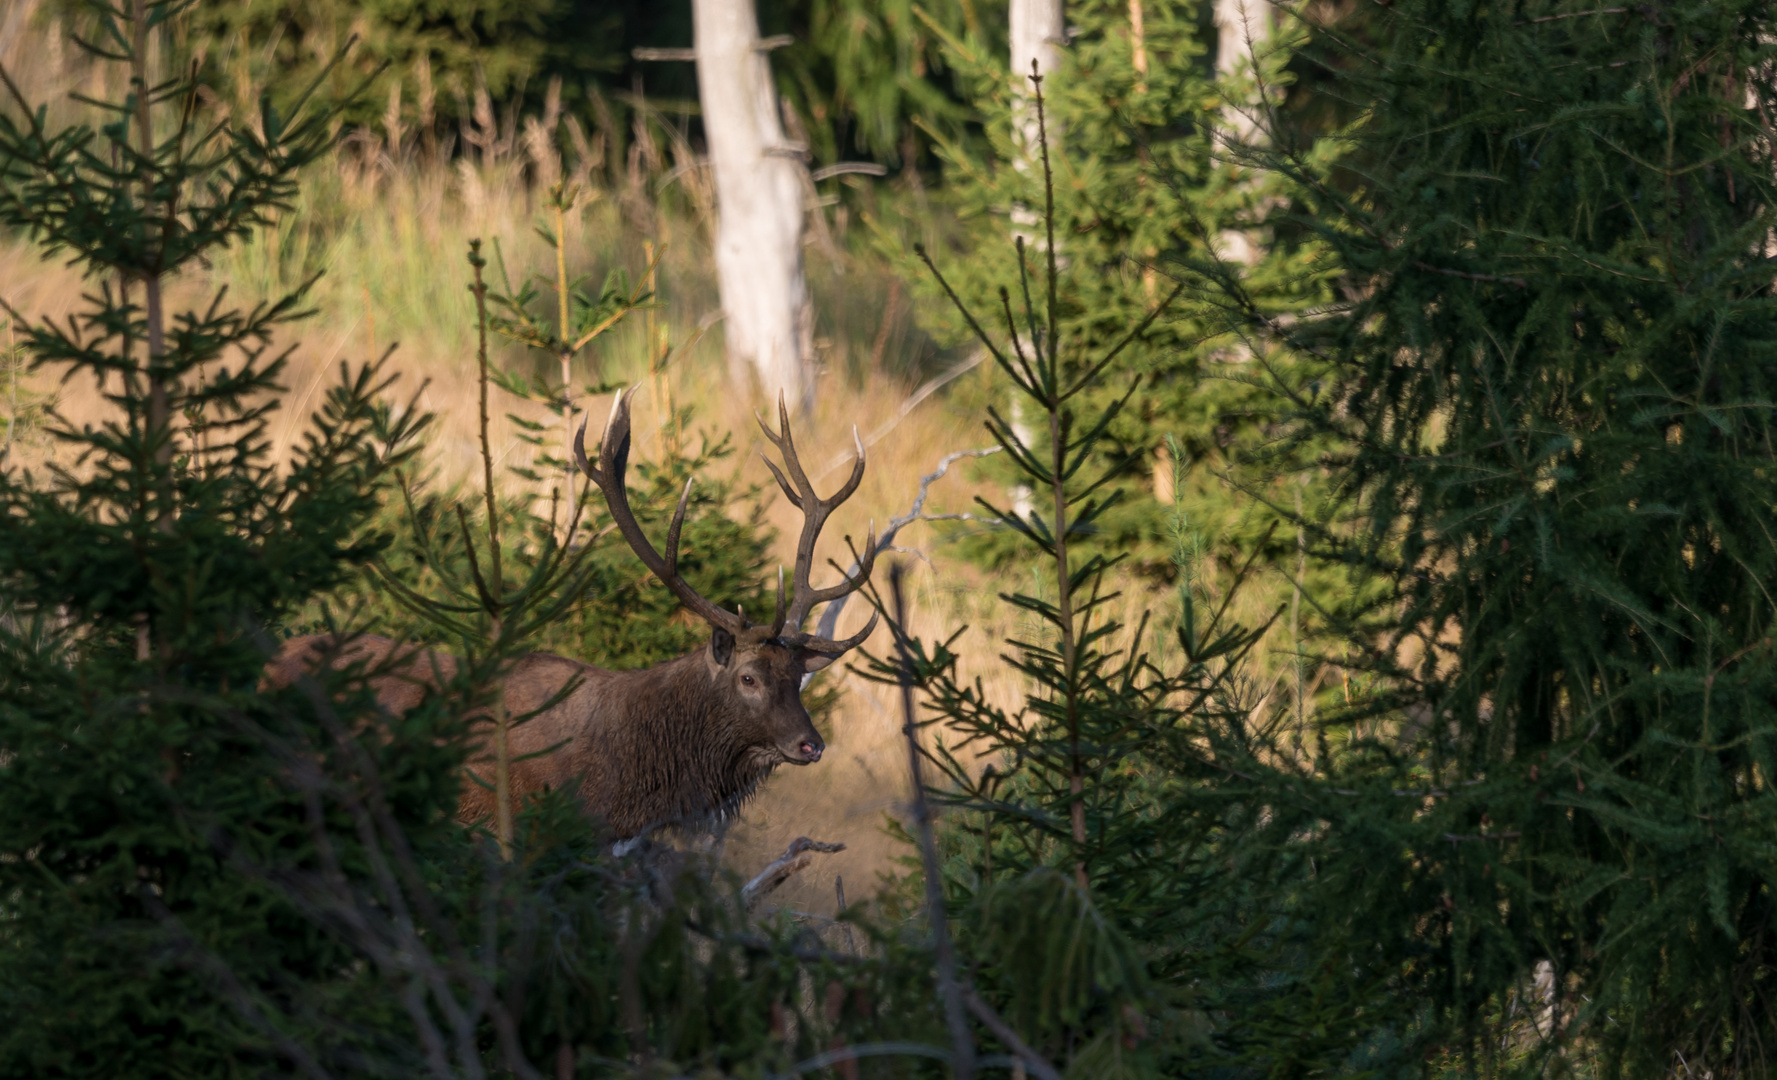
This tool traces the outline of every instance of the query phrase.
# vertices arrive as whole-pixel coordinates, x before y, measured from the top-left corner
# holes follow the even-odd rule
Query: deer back
[[[801,671],[788,651],[741,645],[718,665],[707,647],[650,668],[618,673],[550,654],[532,653],[515,660],[502,681],[502,702],[508,718],[512,792],[517,801],[546,790],[565,790],[624,837],[660,824],[699,825],[737,809],[780,762],[818,760],[823,745],[795,694]],[[339,649],[323,634],[289,640],[266,669],[267,685],[286,686],[316,669],[323,655],[332,651],[336,668],[364,663],[380,707],[398,715],[413,708],[457,673],[457,658],[366,635],[353,638]],[[477,723],[457,817],[467,823],[491,817],[494,806],[492,723]],[[743,701],[738,680],[751,676],[775,697],[755,702]]]

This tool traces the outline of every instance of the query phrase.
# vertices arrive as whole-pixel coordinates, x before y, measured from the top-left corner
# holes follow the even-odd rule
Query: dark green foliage
[[[1210,99],[1195,8],[1147,4],[1148,77],[1140,87],[1116,3],[1084,4],[1056,106],[1082,150],[1065,168],[985,169],[958,201],[997,235],[1015,207],[1046,255],[1021,250],[986,347],[997,352],[991,429],[1033,509],[1004,510],[989,555],[1039,565],[1038,586],[1005,598],[1027,620],[1005,660],[1033,690],[1008,708],[968,681],[950,643],[910,643],[945,823],[942,878],[965,983],[1043,1055],[1078,1076],[1766,1075],[1772,1042],[1773,722],[1772,305],[1771,14],[1751,2],[1614,9],[1399,1],[1307,33],[1301,54],[1361,121],[1314,146],[1279,124],[1219,162],[1202,125]],[[510,858],[453,821],[469,724],[513,650],[543,648],[616,666],[646,663],[702,641],[574,492],[591,543],[560,542],[564,509],[548,495],[489,507],[490,549],[453,497],[415,479],[415,414],[382,406],[383,367],[346,370],[286,471],[271,468],[262,426],[279,393],[276,335],[303,301],[169,313],[160,285],[289,204],[296,171],[330,146],[333,114],[281,107],[250,123],[198,129],[191,87],[176,79],[106,113],[100,127],[48,132],[23,101],[0,107],[0,219],[90,270],[87,303],[70,322],[19,325],[34,364],[107,382],[115,423],[55,434],[86,457],[70,471],[0,479],[0,1075],[519,1074],[815,1074],[841,1045],[885,1054],[860,1071],[912,1076],[948,1053],[919,921],[854,922],[863,955],[788,918],[748,915],[729,882],[696,859],[647,847],[620,858],[559,792],[519,813]],[[1288,521],[1294,461],[1319,464],[1299,521],[1240,545],[1265,554],[1299,524],[1322,565],[1304,604],[1348,636],[1354,687],[1304,725],[1305,701],[1245,674],[1259,631],[1235,625],[1235,591],[1259,562],[1216,571],[1194,534],[1232,535],[1187,468],[1238,435],[1254,451],[1234,475]],[[361,670],[261,693],[267,628],[343,610],[469,656],[461,675],[402,718],[375,713]],[[760,609],[761,529],[750,491],[696,486],[683,568],[702,593]],[[685,481],[728,454],[715,438],[684,454],[663,436],[661,461],[636,464],[637,510],[657,529]],[[869,124],[819,135],[888,152],[886,116],[941,106],[871,81],[840,94]],[[1124,625],[1115,583],[1122,555],[1178,585],[1154,621]],[[1174,433],[1172,502],[1138,506],[1117,493],[1164,435]],[[519,287],[505,328],[554,357],[568,344]],[[1210,254],[1232,227],[1268,230],[1279,251],[1243,270]],[[95,9],[93,40],[131,62],[151,28]],[[577,334],[641,300],[617,282],[578,307]],[[904,57],[928,48],[893,5],[866,12]],[[1010,162],[1012,101],[983,74],[989,130]],[[1243,359],[1247,378],[1203,391],[1210,364]],[[1147,322],[1170,275],[1187,282],[1182,304]],[[514,570],[490,587],[468,544]],[[834,4],[810,24],[841,35],[850,7]],[[984,269],[956,285],[969,300],[994,296]],[[156,3],[140,14],[175,29],[187,15]],[[509,388],[558,402],[554,377]],[[1547,1008],[1531,982],[1545,959],[1554,980]]]
[[[692,62],[635,60],[636,48],[687,48],[693,43],[691,0],[527,0],[370,0],[216,0],[187,15],[178,37],[220,86],[252,85],[282,102],[307,85],[336,52],[350,45],[344,71],[326,81],[324,93],[344,106],[349,123],[373,127],[381,118],[392,86],[399,83],[407,102],[426,91],[417,78],[423,64],[435,98],[431,114],[446,123],[470,120],[476,88],[484,86],[495,106],[541,101],[551,80],[561,79],[567,108],[591,120],[593,96],[626,98],[640,88],[653,102],[696,112],[697,84]],[[781,91],[804,124],[817,163],[860,158],[896,165],[931,165],[923,124],[954,137],[964,132],[967,113],[959,83],[942,56],[943,37],[968,35],[996,55],[1004,50],[1004,4],[937,5],[926,11],[906,0],[886,5],[849,0],[763,0],[758,4],[761,36],[792,35],[793,42],[773,59]],[[375,76],[369,93],[352,99],[354,76]],[[606,131],[617,154],[627,136],[622,129]]]
[[[1354,99],[1376,103],[1345,141],[1344,189],[1308,172],[1287,142],[1267,163],[1295,184],[1302,219],[1347,267],[1349,304],[1270,338],[1322,361],[1314,381],[1284,382],[1312,438],[1334,433],[1351,450],[1340,464],[1341,516],[1327,522],[1315,545],[1327,557],[1365,568],[1388,587],[1378,603],[1344,605],[1366,665],[1388,677],[1402,711],[1392,723],[1352,722],[1329,731],[1365,782],[1342,779],[1290,812],[1331,822],[1323,870],[1364,889],[1377,930],[1353,938],[1420,986],[1437,1037],[1494,1069],[1515,988],[1521,1001],[1536,961],[1554,964],[1558,1022],[1533,1065],[1553,1056],[1607,1075],[1763,1075],[1771,1068],[1776,799],[1770,788],[1774,724],[1772,440],[1777,324],[1768,257],[1776,193],[1770,145],[1772,19],[1768,4],[1735,3],[1599,9],[1544,3],[1453,5],[1407,2],[1370,15],[1359,40],[1334,23],[1312,45]],[[1512,1038],[1536,1043],[1521,1009]]]
[[[0,111],[5,168],[0,211],[81,260],[95,283],[86,308],[68,324],[25,324],[28,352],[40,367],[109,380],[115,423],[54,433],[85,455],[79,470],[0,474],[0,1048],[4,1076],[479,1075],[565,1059],[589,1076],[624,1072],[637,1057],[729,1071],[768,1061],[779,1070],[861,1030],[919,1039],[930,1022],[903,984],[921,972],[916,958],[884,938],[876,962],[830,957],[791,923],[747,924],[729,884],[700,865],[645,851],[624,861],[564,797],[542,801],[520,818],[513,863],[455,821],[469,716],[487,702],[501,652],[489,650],[400,718],[376,710],[362,667],[283,690],[260,689],[261,668],[276,643],[262,628],[346,578],[388,542],[371,528],[395,472],[410,467],[420,414],[377,402],[388,381],[379,365],[343,374],[284,470],[272,468],[264,432],[282,365],[265,340],[295,314],[295,297],[253,312],[162,313],[159,289],[169,270],[204,255],[192,236],[223,242],[287,199],[295,171],[329,146],[327,116],[196,134],[172,126],[192,88],[175,81],[142,104],[155,142],[132,146],[135,100],[111,128],[45,133],[14,111]],[[800,992],[808,975],[863,989],[864,1007],[823,1009]],[[143,56],[137,28],[172,11],[156,5],[117,22],[127,59]]]
[[[162,280],[243,234],[292,197],[297,172],[331,147],[328,115],[265,113],[260,130],[193,127],[186,82],[150,80],[143,57],[148,22],[176,17],[178,4],[156,3],[128,18],[100,10],[101,47],[121,54],[136,76],[130,99],[102,110],[103,126],[46,131],[42,114],[16,98],[0,111],[0,218],[87,269],[92,290],[83,309],[62,324],[18,322],[34,365],[104,383],[116,418],[98,427],[53,426],[50,435],[81,455],[79,467],[39,478],[11,469],[0,475],[0,589],[7,615],[0,638],[0,922],[0,1071],[12,1075],[119,1075],[119,1065],[186,1076],[223,1075],[264,1056],[185,958],[181,935],[198,935],[258,984],[312,978],[320,995],[351,992],[350,958],[265,885],[228,871],[230,854],[302,847],[302,802],[277,784],[244,725],[268,707],[254,689],[265,654],[250,629],[342,578],[376,546],[363,532],[383,478],[406,458],[415,422],[394,422],[375,399],[388,382],[376,365],[342,373],[283,474],[268,463],[265,421],[283,363],[268,341],[297,311],[299,295],[240,313],[221,305],[175,314],[163,311]],[[401,811],[418,825],[445,819],[437,775],[450,775],[455,742],[446,736],[389,765]]]
[[[790,33],[795,40],[774,61],[781,96],[795,108],[808,131],[814,162],[822,164],[860,157],[910,169],[931,164],[924,160],[934,134],[954,140],[978,133],[965,98],[964,72],[953,69],[945,53],[946,40],[967,40],[973,49],[995,56],[1005,52],[1005,10],[1000,3],[921,5],[910,0],[783,0],[761,4],[762,34]]]

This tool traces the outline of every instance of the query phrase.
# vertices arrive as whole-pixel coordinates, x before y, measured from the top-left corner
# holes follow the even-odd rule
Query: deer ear
[[[803,653],[802,665],[805,673],[812,674],[821,670],[833,663],[839,657],[810,652]]]
[[[728,630],[715,626],[710,643],[710,655],[718,667],[727,667],[732,657],[735,644],[735,638]]]

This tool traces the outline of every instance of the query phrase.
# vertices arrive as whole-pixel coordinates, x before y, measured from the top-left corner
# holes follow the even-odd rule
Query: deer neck
[[[628,727],[635,736],[623,755],[626,794],[635,797],[647,824],[670,821],[689,827],[712,824],[735,813],[753,794],[778,763],[773,753],[747,747],[739,716],[710,672],[703,648],[635,675],[648,678],[648,692],[632,697],[638,707]]]

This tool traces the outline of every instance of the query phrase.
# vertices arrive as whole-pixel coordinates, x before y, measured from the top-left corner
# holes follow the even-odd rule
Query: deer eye
[[[749,674],[743,674],[740,679],[744,685],[751,686],[755,685],[755,680],[753,676]]]

